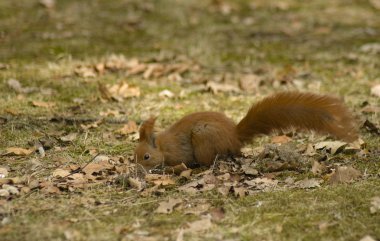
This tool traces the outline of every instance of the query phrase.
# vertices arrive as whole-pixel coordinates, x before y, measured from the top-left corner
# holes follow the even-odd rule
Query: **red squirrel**
[[[315,131],[321,133],[326,133],[349,142],[357,140],[357,132],[353,116],[339,99],[331,96],[310,93],[292,92],[281,92],[265,98],[252,106],[244,118],[237,125],[222,113],[214,112],[199,112],[187,115],[175,123],[166,130],[157,134],[154,133],[155,118],[150,118],[142,124],[139,131],[140,137],[139,142],[135,150],[135,160],[147,170],[151,170],[163,166],[175,166],[184,163],[187,167],[197,163],[202,166],[211,166],[217,156],[230,155],[240,155],[240,149],[254,137],[261,134],[269,135],[272,131],[286,130],[293,128]]]

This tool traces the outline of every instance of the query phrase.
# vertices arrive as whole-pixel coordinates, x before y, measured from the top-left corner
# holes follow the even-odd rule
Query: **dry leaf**
[[[257,170],[249,165],[249,163],[247,164],[241,166],[243,167],[241,167],[245,174],[250,175],[257,176],[259,174],[258,170]]]
[[[371,88],[371,94],[377,97],[380,97],[380,84],[378,85],[376,85]]]
[[[16,92],[22,94],[26,94],[38,91],[38,88],[34,87],[23,87],[19,81],[15,79],[9,79],[7,82],[8,86]]]
[[[305,155],[310,156],[315,156],[313,155],[317,154],[312,144],[308,144],[306,149],[304,153]]]
[[[0,70],[6,70],[10,68],[10,65],[3,63],[0,62]]]
[[[165,167],[164,172],[168,174],[174,174],[178,175],[182,172],[188,169],[186,165],[183,163],[180,164],[175,166],[169,166]]]
[[[165,70],[164,66],[160,64],[150,64],[143,74],[143,78],[146,79],[150,79],[148,78],[154,77],[156,78],[162,76],[164,74]]]
[[[367,43],[369,44],[365,44],[360,47],[360,51],[364,52],[365,53],[372,54],[376,54],[380,53],[380,43]]]
[[[337,168],[334,173],[330,176],[329,183],[331,184],[346,183],[354,180],[360,177],[361,177],[361,172],[357,170],[350,166],[344,166],[340,167],[337,167]]]
[[[70,134],[60,137],[60,140],[64,142],[70,142],[74,141],[77,137],[78,134],[76,133],[70,133]]]
[[[172,212],[175,207],[183,202],[182,199],[178,199],[171,198],[170,197],[168,201],[164,201],[159,203],[159,207],[155,210],[155,213],[168,214],[172,213]]]
[[[74,70],[74,73],[77,75],[81,77],[87,78],[91,78],[96,77],[96,73],[94,68],[91,66],[78,65]]]
[[[10,155],[23,156],[27,156],[31,154],[36,150],[35,148],[27,149],[15,147],[8,147],[10,148],[6,148],[6,152],[5,155]]]
[[[53,174],[51,175],[54,177],[65,177],[69,175],[70,173],[70,171],[63,169],[57,168],[59,169],[54,170]]]
[[[305,178],[307,179],[305,179],[297,182],[294,184],[300,188],[307,189],[318,187],[320,187],[320,182],[321,184],[322,180],[313,178],[311,179]]]
[[[208,218],[203,218],[205,219],[198,220],[188,224],[188,227],[184,229],[184,232],[191,233],[196,233],[208,230],[209,229],[212,227],[212,223],[210,219]]]
[[[47,182],[40,183],[41,189],[42,187],[41,192],[45,194],[59,194],[61,192],[58,187],[54,186],[53,183],[46,181]]]
[[[316,175],[316,174],[320,174],[324,172],[326,170],[326,166],[323,164],[322,164],[315,160],[313,160],[313,164],[311,170],[312,173]]]
[[[146,186],[145,182],[144,182],[137,178],[130,177],[127,179],[130,186],[140,191],[141,190]]]
[[[293,177],[288,177],[283,181],[287,184],[290,185],[294,184],[295,181]]]
[[[88,124],[82,124],[80,125],[83,130],[95,129],[96,128],[102,123],[102,120],[99,120],[92,123]]]
[[[11,195],[19,195],[19,190],[14,186],[6,184],[3,184],[2,187],[3,189],[8,191]]]
[[[69,176],[68,177],[68,182],[70,185],[77,186],[77,185],[87,183],[87,179],[85,177],[82,173],[75,173]]]
[[[132,121],[128,121],[127,124],[126,124],[121,128],[115,131],[117,134],[126,135],[133,133],[136,133],[138,131],[138,127],[136,123],[137,122]]]
[[[375,9],[380,10],[380,0],[369,0],[370,3]]]
[[[39,3],[43,6],[48,9],[53,9],[55,7],[56,1],[54,0],[40,0]]]
[[[120,117],[120,111],[116,110],[113,110],[109,109],[105,111],[102,111],[98,114],[101,116],[103,116],[108,117],[106,116]]]
[[[239,87],[243,90],[249,93],[257,93],[261,80],[262,79],[258,76],[254,74],[248,74],[242,76],[239,81]]]
[[[380,196],[376,196],[378,197],[374,197],[371,199],[371,203],[370,212],[372,214],[376,214],[374,213],[380,212]]]
[[[180,177],[183,177],[187,179],[190,179],[192,173],[192,169],[188,169],[186,170],[185,170],[180,173]]]
[[[217,190],[220,194],[225,197],[228,196],[231,191],[232,187],[230,186],[220,186],[222,187],[218,187]]]
[[[257,178],[250,180],[246,180],[245,182],[246,184],[254,186],[254,185],[259,184],[264,184],[268,186],[276,186],[278,182],[277,180],[273,180],[268,178],[263,177],[265,178]]]
[[[160,96],[158,97],[167,98],[172,98],[174,97],[174,93],[169,90],[166,89],[162,91],[158,94]]]
[[[119,70],[127,68],[129,66],[133,66],[139,63],[137,59],[133,59],[128,61],[125,57],[126,56],[113,54],[106,59],[104,66],[105,64],[105,68],[112,70]]]
[[[84,167],[82,171],[87,175],[91,175],[99,173],[106,170],[113,169],[111,168],[115,167],[107,162],[103,162],[99,163],[91,163]]]
[[[281,135],[283,136],[274,136],[271,138],[271,142],[275,144],[284,144],[289,142],[293,139],[285,135]]]
[[[8,169],[5,167],[0,167],[0,178],[4,178],[8,176]]]
[[[9,191],[4,189],[0,189],[0,197],[9,197],[10,195]]]
[[[233,85],[220,83],[212,81],[208,81],[206,85],[207,89],[211,91],[214,94],[216,94],[220,92],[232,92],[239,93],[240,91],[241,90],[237,87]]]
[[[31,102],[34,107],[37,107],[50,108],[55,106],[55,103],[49,102],[37,101],[33,101]]]
[[[335,154],[339,151],[343,150],[344,147],[347,146],[347,143],[339,141],[323,141],[325,142],[320,142],[315,144],[315,149],[320,150],[320,149],[324,149],[329,150],[331,154]]]
[[[145,180],[148,182],[154,183],[156,185],[166,186],[167,185],[173,185],[175,184],[175,180],[174,180],[168,175],[151,174],[147,174],[145,177]]]
[[[105,64],[103,63],[99,63],[95,65],[94,68],[99,74],[103,74],[105,70]]]
[[[139,97],[140,95],[140,88],[138,87],[130,86],[126,83],[125,82],[121,82],[119,83],[111,86],[107,86],[107,91],[112,98],[113,99],[120,102],[127,98],[134,97]]]
[[[212,220],[217,222],[222,220],[223,218],[224,220],[225,214],[225,210],[221,207],[217,207],[219,208],[214,208],[209,211],[209,212],[211,216]]]
[[[112,95],[109,91],[107,87],[103,84],[99,82],[98,83],[98,89],[101,95],[101,98],[105,100],[110,100],[112,99]]]
[[[207,203],[193,203],[195,204],[190,204],[184,207],[185,211],[184,212],[185,214],[189,214],[200,215],[208,211],[211,206],[211,204]]]
[[[361,241],[375,241],[377,240],[373,238],[369,235],[368,235],[364,236],[364,237],[359,240]]]
[[[327,222],[323,221],[325,222],[320,222],[318,225],[319,231],[322,233],[324,233],[328,228],[333,226],[337,224],[337,222],[333,222],[331,223]]]
[[[365,107],[361,109],[362,114],[363,113],[370,114],[375,113],[379,113],[380,111],[380,107],[376,106],[365,106]]]
[[[137,65],[132,67],[128,69],[128,75],[132,75],[139,74],[145,72],[145,71],[147,67],[147,65],[145,64],[139,64]]]
[[[242,187],[233,187],[232,189],[234,193],[235,196],[238,197],[243,197],[247,196],[248,192],[248,190],[246,188]]]

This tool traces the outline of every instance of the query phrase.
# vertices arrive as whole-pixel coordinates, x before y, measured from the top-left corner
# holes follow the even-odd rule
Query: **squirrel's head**
[[[155,118],[150,118],[141,125],[139,132],[140,137],[139,142],[135,150],[134,156],[136,162],[144,167],[147,171],[153,169],[162,165],[164,160],[161,152],[157,148],[155,142],[155,137],[153,132],[155,120]]]

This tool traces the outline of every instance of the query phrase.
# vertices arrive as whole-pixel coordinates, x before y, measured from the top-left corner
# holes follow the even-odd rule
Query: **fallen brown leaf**
[[[175,96],[174,93],[169,90],[166,89],[162,91],[158,94],[159,97],[164,98],[173,98]]]
[[[102,120],[100,120],[87,124],[82,124],[80,125],[83,130],[86,130],[98,128],[99,124],[103,123],[102,122]]]
[[[182,203],[184,201],[181,199],[168,198],[170,199],[168,201],[164,201],[159,203],[159,207],[155,210],[155,213],[166,214],[172,213],[173,209],[178,205]]]
[[[185,209],[184,212],[186,214],[200,215],[208,211],[211,206],[211,204],[207,203],[194,203],[192,204],[187,205],[183,208]]]
[[[35,148],[27,149],[16,147],[8,147],[10,148],[6,148],[6,152],[5,155],[10,155],[23,156],[27,156],[31,154],[37,150]]]
[[[376,241],[376,239],[375,239],[369,235],[368,235],[364,236],[364,237],[359,240],[361,241]]]
[[[96,77],[96,73],[94,68],[91,66],[78,65],[74,70],[74,73],[79,76],[85,78],[92,78]]]
[[[148,182],[153,183],[156,185],[166,186],[169,185],[173,185],[175,184],[175,180],[172,179],[171,176],[167,175],[152,174],[148,174],[145,176],[145,180]]]
[[[198,220],[188,224],[187,226],[188,227],[184,229],[184,232],[191,233],[196,233],[205,231],[211,228],[212,227],[212,223],[210,219],[211,218],[203,218],[205,219]]]
[[[325,142],[320,142],[316,144],[315,145],[315,149],[320,150],[320,149],[324,149],[329,150],[331,154],[335,154],[338,152],[343,150],[346,145],[347,147],[347,143],[339,141],[323,141]]]
[[[108,91],[112,98],[113,99],[117,101],[122,102],[124,99],[134,97],[139,97],[140,95],[140,89],[139,87],[131,86],[127,83],[125,82],[121,82],[119,83],[111,86],[107,86]]]
[[[40,0],[39,3],[44,7],[48,9],[53,9],[55,7],[56,1],[54,0]]]
[[[224,220],[225,214],[225,210],[221,207],[217,207],[219,208],[214,208],[209,211],[209,212],[211,216],[212,220],[217,222],[222,220],[223,218]]]
[[[78,133],[72,133],[68,134],[64,136],[60,137],[60,140],[64,142],[70,142],[74,141],[77,137]]]
[[[380,212],[380,196],[375,196],[377,197],[373,197],[371,200],[371,204],[370,211],[371,214],[376,214],[374,213]]]
[[[69,175],[70,173],[70,171],[63,169],[57,168],[59,169],[54,170],[53,174],[51,175],[54,177],[65,177]]]
[[[55,103],[49,102],[37,101],[33,101],[31,102],[33,106],[37,107],[50,108],[55,106]]]
[[[293,139],[285,135],[281,135],[283,136],[274,136],[271,138],[271,142],[275,144],[282,144],[290,142]]]
[[[322,180],[313,178],[310,179],[306,178],[306,179],[299,181],[296,182],[295,185],[300,188],[304,189],[308,189],[313,188],[320,187],[320,182],[321,184]]]
[[[329,183],[332,184],[345,183],[350,182],[362,176],[361,172],[350,166],[343,166],[341,167],[337,167],[337,168],[334,173],[332,173],[329,179]]]
[[[371,88],[371,94],[377,97],[380,97],[380,84],[376,85]]]
[[[127,124],[126,124],[121,128],[117,130],[116,131],[117,134],[126,135],[133,133],[136,133],[138,131],[138,127],[136,123],[137,122],[132,121],[128,121]]]
[[[380,10],[380,0],[369,0],[370,3],[375,9]]]
[[[214,94],[216,94],[220,92],[232,92],[239,93],[240,91],[240,89],[236,86],[230,84],[220,83],[212,81],[208,81],[206,85],[207,88]]]
[[[248,190],[246,188],[242,187],[233,187],[232,189],[234,193],[235,197],[243,197],[247,196],[248,192]]]
[[[34,87],[23,87],[21,83],[18,80],[14,79],[9,79],[7,82],[8,86],[16,92],[20,94],[26,94],[39,91],[38,90],[38,88]]]
[[[250,93],[257,93],[261,82],[261,78],[258,76],[254,74],[248,74],[242,76],[239,81],[239,86],[242,90],[247,92]]]
[[[0,178],[4,178],[8,176],[8,169],[5,167],[0,167]]]
[[[113,110],[109,109],[105,111],[102,111],[98,114],[101,116],[103,116],[108,117],[106,116],[120,117],[121,113],[120,115],[120,111],[117,110]]]
[[[316,175],[316,174],[320,174],[324,172],[326,170],[326,166],[323,164],[322,164],[315,160],[313,160],[312,169],[311,167],[311,172]]]

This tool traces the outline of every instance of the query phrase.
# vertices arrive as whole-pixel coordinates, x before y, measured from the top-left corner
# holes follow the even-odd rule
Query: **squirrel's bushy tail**
[[[344,140],[350,142],[357,139],[357,133],[355,123],[351,114],[342,101],[335,97],[310,93],[290,92],[281,92],[263,99],[252,106],[245,117],[238,123],[237,128],[238,135],[241,142],[245,143],[251,140],[255,135],[264,134],[269,134],[273,131],[278,130],[287,130],[294,128],[308,130],[313,130],[320,133],[327,133]]]

